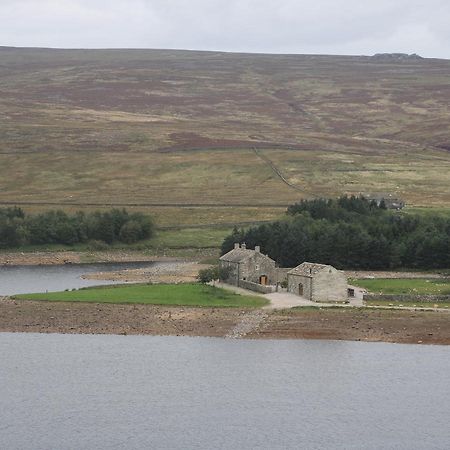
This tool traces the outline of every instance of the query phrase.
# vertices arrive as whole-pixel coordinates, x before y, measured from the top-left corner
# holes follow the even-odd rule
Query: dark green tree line
[[[117,241],[131,243],[150,238],[153,234],[154,228],[152,220],[148,217],[140,213],[129,213],[124,209],[114,209],[104,212],[77,212],[73,214],[68,214],[60,210],[53,210],[34,215],[27,215],[21,208],[0,208],[0,248],[11,248],[29,244],[62,244],[71,245],[92,240],[100,241],[110,244]]]
[[[304,261],[309,261],[334,265],[338,268],[369,269],[383,269],[403,267],[423,269],[442,268],[450,268],[450,219],[431,215],[424,216],[410,215],[387,210],[382,201],[379,205],[362,197],[342,197],[338,199],[321,199],[301,202],[289,207],[285,219],[245,230],[234,229],[232,234],[225,239],[222,246],[222,254],[233,248],[234,242],[245,242],[249,248],[259,244],[263,251],[284,267],[292,267]]]

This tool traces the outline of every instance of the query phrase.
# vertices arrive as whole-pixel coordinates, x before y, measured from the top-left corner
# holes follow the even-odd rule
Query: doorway
[[[261,275],[259,278],[259,283],[262,285],[267,285],[268,283],[268,277],[265,275]]]
[[[303,296],[304,294],[304,287],[302,283],[299,283],[298,290],[299,296]]]

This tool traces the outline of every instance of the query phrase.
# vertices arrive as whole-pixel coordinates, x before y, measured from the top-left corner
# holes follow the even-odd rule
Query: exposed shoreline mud
[[[0,266],[33,265],[56,265],[71,264],[121,262],[128,262],[179,261],[184,258],[173,258],[150,255],[143,252],[115,250],[116,251],[103,251],[81,252],[72,251],[50,252],[0,252]]]
[[[226,337],[250,314],[255,310],[228,308],[171,307],[151,305],[132,305],[44,302],[0,298],[0,332],[22,332],[88,334],[176,335],[191,336]],[[380,342],[450,345],[450,314],[446,312],[402,311],[393,311],[351,308],[334,308],[330,309],[307,308],[300,310],[270,311],[257,328],[243,337],[251,339],[323,339]]]
[[[29,332],[52,333],[170,335],[229,337],[247,316],[250,310],[234,308],[205,308],[79,303],[42,302],[10,299],[6,297],[0,297],[0,332]],[[305,308],[300,310],[273,311],[267,314],[258,326],[243,337],[253,339],[263,338],[278,339],[326,339],[450,345],[450,314],[446,312],[407,311],[349,308],[318,309]],[[207,266],[191,261],[169,258],[157,257],[134,251],[113,251],[109,252],[58,252],[0,253],[0,265],[37,265],[76,264],[90,262],[115,262],[156,261],[168,263],[146,268],[88,274],[90,279],[131,282],[173,283],[194,281],[199,270]],[[401,277],[434,276],[428,273],[382,272],[350,272],[346,274],[351,277]]]
[[[168,261],[167,263],[163,262],[157,265],[144,268],[134,269],[127,269],[116,271],[91,273],[82,277],[91,280],[97,280],[118,282],[151,283],[165,283],[169,284],[176,283],[187,283],[196,281],[199,270],[209,267],[210,266],[190,261]]]

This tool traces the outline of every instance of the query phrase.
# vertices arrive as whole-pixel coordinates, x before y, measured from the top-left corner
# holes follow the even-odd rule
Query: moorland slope
[[[51,205],[69,209],[88,208],[106,204],[121,205],[155,214],[160,225],[227,223],[249,220],[266,220],[278,216],[285,206],[301,198],[366,193],[387,193],[404,198],[410,206],[450,206],[450,60],[298,55],[261,55],[159,50],[71,50],[0,48],[0,204],[21,204],[31,210],[48,209]]]

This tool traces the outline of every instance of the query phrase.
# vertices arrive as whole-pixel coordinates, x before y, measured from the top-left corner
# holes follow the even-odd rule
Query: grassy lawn
[[[450,295],[450,279],[383,279],[356,279],[351,281],[351,284],[367,289],[370,293],[389,294],[400,295],[404,294],[413,295],[417,294],[418,295]]]
[[[25,294],[14,296],[18,299],[53,301],[80,302],[109,303],[128,304],[132,303],[141,304],[167,305],[178,306],[223,307],[257,308],[268,304],[267,300],[254,296],[244,296],[219,288],[197,284],[161,285],[135,284],[133,285],[126,285],[86,288],[73,291],[46,293]]]

